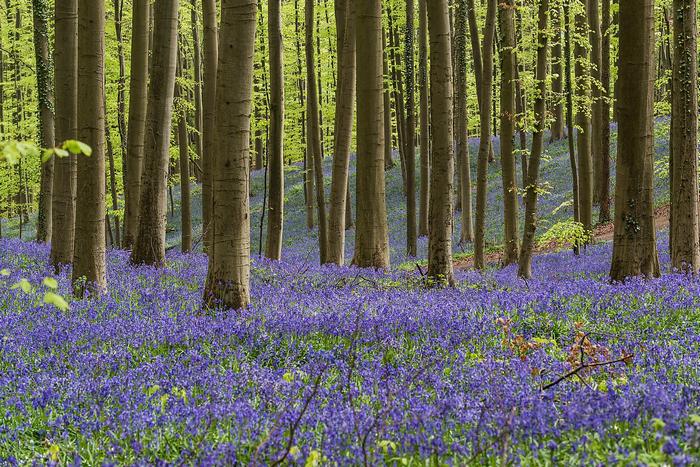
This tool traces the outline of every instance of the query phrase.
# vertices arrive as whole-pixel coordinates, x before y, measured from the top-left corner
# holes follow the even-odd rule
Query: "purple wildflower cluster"
[[[609,245],[592,246],[578,258],[569,251],[535,258],[535,281],[519,281],[513,269],[458,273],[458,288],[426,289],[417,274],[312,266],[315,260],[284,263],[254,262],[252,287],[253,305],[243,312],[209,312],[200,307],[207,257],[170,253],[167,269],[130,268],[125,251],[109,252],[109,295],[72,302],[67,313],[40,303],[40,286],[30,295],[8,287],[23,278],[37,285],[50,273],[47,247],[4,239],[0,243],[0,268],[11,272],[0,280],[0,463],[178,464],[291,463],[377,464],[431,460],[451,464],[478,463],[503,459],[518,463],[597,464],[620,462],[691,464],[700,461],[700,278],[669,274],[652,281],[635,280],[623,285],[609,285],[606,276],[610,254]],[[587,342],[614,358],[634,354],[626,362],[588,369],[545,390],[541,388],[573,369],[580,332],[587,332]],[[69,274],[58,275],[59,292],[69,298]]]

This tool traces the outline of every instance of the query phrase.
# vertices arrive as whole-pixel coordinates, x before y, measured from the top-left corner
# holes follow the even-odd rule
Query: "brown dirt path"
[[[614,234],[614,224],[611,222],[596,226],[594,230],[594,243],[612,241]],[[654,216],[657,231],[668,229],[669,223],[670,205],[665,205],[655,209]],[[567,246],[555,243],[536,247],[534,254],[538,255],[550,253],[562,250]],[[454,268],[461,270],[473,269],[473,257],[469,257],[454,261]],[[502,251],[487,253],[485,260],[488,265],[500,264],[502,260]]]

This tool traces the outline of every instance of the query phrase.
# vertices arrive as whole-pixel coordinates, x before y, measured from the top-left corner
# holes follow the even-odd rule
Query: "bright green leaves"
[[[92,155],[92,148],[88,145],[79,141],[75,140],[68,140],[63,143],[62,148],[68,151],[73,154],[77,155],[82,154],[88,157]]]
[[[0,162],[4,162],[12,166],[17,164],[22,158],[37,157],[40,153],[39,147],[32,143],[12,140],[4,143],[0,146]]]
[[[64,312],[70,309],[68,302],[60,295],[55,292],[58,287],[58,283],[56,279],[51,277],[47,277],[43,279],[42,284],[45,288],[50,289],[44,293],[42,302],[45,304],[54,306],[63,312]],[[32,294],[34,291],[34,287],[27,279],[23,278],[11,286],[11,290],[20,290],[25,294]],[[0,270],[0,276],[9,276],[10,272],[6,269]]]
[[[43,299],[45,304],[53,305],[60,310],[64,312],[68,310],[69,306],[65,299],[59,295],[53,292],[46,292]]]
[[[75,140],[67,140],[61,146],[46,149],[42,151],[33,143],[16,141],[12,140],[4,143],[0,147],[0,162],[4,162],[11,166],[17,164],[23,158],[31,158],[41,156],[42,163],[46,163],[54,157],[64,158],[69,156],[70,154],[92,156],[92,148],[88,145],[82,142]]]

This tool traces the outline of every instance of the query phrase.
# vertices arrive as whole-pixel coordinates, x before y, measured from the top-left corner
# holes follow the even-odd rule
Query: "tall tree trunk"
[[[460,169],[461,189],[460,195],[461,199],[461,242],[472,242],[473,238],[471,182],[471,167],[468,142],[467,113],[467,71],[466,67],[467,57],[466,29],[468,20],[466,0],[458,0],[456,15],[455,41],[457,70],[455,74],[457,78],[456,92],[457,107],[456,123],[457,157]]]
[[[194,139],[198,158],[200,162],[199,168],[196,172],[198,181],[203,183],[202,161],[203,163],[203,112],[202,79],[202,57],[199,27],[198,9],[196,0],[191,0],[191,20],[194,63],[194,101],[195,107],[194,126],[196,131]]]
[[[660,272],[657,250],[653,205],[654,141],[653,127],[654,71],[654,0],[620,0],[619,10],[619,81],[617,105],[619,117],[615,207],[615,227],[610,278],[614,281],[621,281],[632,276],[658,276]],[[692,196],[697,196],[696,190]]]
[[[391,141],[393,137],[392,109],[391,104],[392,95],[391,82],[391,75],[389,71],[389,65],[388,50],[384,46],[383,57],[384,91],[384,140],[388,143],[384,145],[385,163],[385,171],[391,170],[394,166]]]
[[[356,25],[357,37],[363,39],[357,41],[357,61],[364,65],[357,70],[357,158],[356,204],[363,209],[357,209],[355,248],[353,264],[361,267],[388,268],[390,263],[385,188],[384,159],[384,141],[383,118],[382,29],[381,0],[356,0]]]
[[[211,247],[212,229],[211,225],[213,204],[213,166],[212,161],[217,151],[216,146],[217,137],[216,133],[217,79],[218,46],[217,11],[217,0],[202,0],[203,32],[203,148],[202,154],[204,171],[202,189],[203,236],[205,249],[208,253]]]
[[[414,257],[417,253],[416,197],[415,180],[415,93],[414,41],[415,33],[414,27],[415,15],[415,0],[406,0],[406,19],[405,52],[406,109],[406,145],[405,149],[406,169],[406,182],[407,199],[406,203],[407,253],[408,257]]]
[[[576,158],[575,145],[575,138],[573,121],[574,117],[572,76],[571,55],[571,29],[570,0],[564,0],[564,15],[563,15],[565,34],[564,44],[565,68],[566,102],[567,112],[566,119],[568,138],[568,144],[570,164],[572,177],[574,222],[580,222],[579,181],[578,163]],[[574,252],[578,254],[578,245],[574,245]]]
[[[488,0],[486,21],[484,30],[482,50],[482,76],[480,89],[482,106],[480,113],[480,139],[477,172],[476,226],[475,224],[475,268],[482,270],[485,266],[485,226],[487,189],[491,128],[491,115],[492,109],[490,105],[492,97],[493,65],[493,56],[497,0]]]
[[[55,41],[62,46],[54,48],[56,98],[55,113],[55,144],[59,145],[63,141],[77,138],[77,123],[78,113],[77,86],[78,58],[77,43],[78,37],[77,0],[55,0]],[[52,206],[52,230],[61,234],[52,239],[50,257],[53,266],[57,273],[60,265],[72,263],[73,258],[75,231],[75,209],[77,162],[75,154],[68,157],[55,159]]]
[[[105,229],[105,116],[103,104],[104,92],[104,57],[105,3],[88,0],[78,0],[78,101],[82,106],[77,118],[78,138],[93,149],[90,158],[83,155],[78,157],[77,170],[77,200],[75,226],[75,246],[72,279],[77,296],[82,296],[88,290],[98,294],[106,288]]]
[[[502,180],[504,200],[504,265],[508,265],[518,261],[519,253],[518,224],[518,189],[514,149],[516,105],[516,95],[515,90],[516,68],[515,49],[516,45],[514,12],[515,6],[514,0],[504,0],[499,5],[499,17],[502,49],[500,54],[501,60],[501,87],[500,94],[501,106],[500,110],[501,156]]]
[[[178,8],[180,0],[160,0],[155,4],[153,55],[151,82],[148,95],[148,105],[146,121],[145,153],[142,190],[139,202],[139,229],[130,260],[134,264],[144,264],[158,266],[164,265],[165,259],[166,214],[167,210],[166,202],[171,128],[177,57]]]
[[[552,115],[551,136],[550,142],[563,139],[565,135],[564,107],[563,103],[564,99],[563,90],[563,68],[562,64],[563,60],[562,49],[562,12],[560,3],[556,2],[552,7],[552,27],[554,40],[552,44],[551,53],[552,87],[552,102],[551,111]]]
[[[610,0],[602,0],[602,65],[601,72],[602,100],[601,165],[601,187],[600,198],[599,223],[603,224],[610,221],[610,122],[611,75],[610,70],[611,62],[611,31]]]
[[[303,75],[301,62],[302,58],[301,45],[301,38],[299,14],[299,0],[295,0],[295,29],[297,68],[297,82],[301,113],[300,121],[302,142],[304,149],[303,160],[304,176],[303,180],[304,184],[304,194],[306,213],[306,219],[307,227],[310,231],[314,226],[313,189],[313,167],[309,159],[309,149],[306,143],[306,110],[304,95],[305,85]]]
[[[107,113],[106,92],[103,96],[103,108],[105,111],[105,134],[106,150],[109,178],[109,186],[111,202],[111,209],[116,212],[118,209],[118,200],[115,161],[114,154],[114,149],[111,134],[111,130]],[[117,249],[121,244],[119,220],[115,213],[115,224],[114,233],[113,235],[109,217],[107,213],[105,219],[107,226],[107,232],[109,241],[108,245]]]
[[[548,0],[540,0],[538,11],[538,43],[536,73],[535,79],[537,88],[537,92],[534,104],[535,116],[535,130],[533,135],[532,148],[528,165],[525,200],[525,220],[522,247],[520,254],[518,275],[523,278],[528,279],[532,276],[531,266],[535,235],[537,224],[537,203],[540,159],[543,151],[544,131],[547,121],[546,108],[548,37],[548,14],[549,4]]]
[[[133,0],[133,8],[131,58],[131,72],[127,145],[127,177],[125,191],[125,221],[124,248],[131,248],[135,242],[139,224],[139,203],[141,192],[141,177],[143,170],[148,84],[150,7],[148,0]]]
[[[38,113],[40,124],[40,139],[42,148],[48,148],[53,146],[55,142],[54,111],[53,66],[50,50],[48,24],[50,13],[49,5],[47,0],[32,0],[32,6],[34,30],[34,41],[36,64],[38,107]],[[53,159],[41,164],[39,203],[37,225],[37,242],[51,242],[52,236],[52,205],[54,166],[54,162]]]
[[[114,22],[115,34],[117,42],[117,52],[119,63],[119,77],[117,85],[117,119],[120,142],[120,150],[122,162],[122,170],[124,183],[128,185],[127,160],[127,134],[126,111],[126,61],[124,49],[123,30],[123,4],[124,0],[114,0]]]
[[[328,262],[340,265],[344,265],[344,252],[346,221],[346,211],[351,208],[348,203],[349,197],[349,162],[352,136],[354,109],[356,77],[356,45],[354,4],[352,0],[336,1],[337,47],[339,53],[336,98],[337,106],[335,116],[335,132],[330,212],[329,216],[329,241]]]
[[[602,198],[604,189],[602,184],[606,183],[603,165],[602,133],[603,117],[603,106],[601,89],[600,85],[602,68],[602,43],[600,18],[598,0],[588,0],[588,14],[589,40],[591,44],[591,64],[590,73],[593,84],[591,94],[591,149],[594,172],[594,203],[599,204]]]
[[[253,83],[253,60],[254,56],[257,1],[253,0],[222,0],[221,51],[218,64],[216,122],[217,148],[212,165],[213,193],[212,229],[213,235],[208,272],[204,295],[205,303],[209,306],[222,306],[236,309],[245,308],[250,302],[250,241],[249,176],[250,119]]]
[[[592,231],[592,208],[593,204],[594,172],[591,147],[592,143],[592,129],[590,113],[591,93],[590,67],[589,56],[585,41],[588,36],[588,25],[586,15],[586,0],[576,0],[581,3],[578,11],[575,15],[576,34],[577,38],[574,42],[574,48],[577,104],[576,109],[578,163],[579,167],[579,208],[580,220],[586,231]]]
[[[314,0],[306,0],[305,9],[306,57],[307,81],[307,147],[313,160],[318,218],[320,260],[321,264],[326,264],[328,253],[328,225],[326,217],[325,196],[323,166],[323,157],[321,145],[321,131],[319,119],[319,100],[314,52],[314,47],[308,45],[314,43]]]
[[[404,95],[403,76],[401,72],[401,57],[398,52],[399,46],[399,40],[398,27],[394,28],[394,18],[391,1],[387,5],[388,27],[388,35],[389,55],[391,64],[392,80],[394,91],[394,97],[398,147],[402,172],[403,182],[403,191],[405,195],[407,191],[406,136],[406,123]],[[387,43],[383,42],[383,47],[386,48]]]
[[[284,211],[284,164],[283,145],[284,123],[284,79],[283,44],[281,24],[281,0],[270,0],[268,4],[268,30],[270,70],[270,132],[268,169],[269,173],[269,196],[267,230],[265,256],[274,260],[280,260],[282,253],[283,221]]]
[[[453,143],[453,113],[452,55],[450,37],[450,27],[447,0],[428,0],[428,17],[430,44],[430,64],[431,119],[433,126],[433,156],[430,186],[430,214],[428,260],[428,276],[437,283],[452,285],[454,281],[452,259],[453,195],[454,164]]]
[[[693,0],[673,0],[673,61],[672,108],[671,155],[673,159],[671,170],[673,196],[671,206],[671,227],[673,239],[671,253],[672,266],[680,271],[697,272],[700,267],[700,226],[698,216],[698,184],[697,133],[698,129],[697,52],[697,3]]]
[[[181,195],[180,199],[181,211],[181,252],[186,253],[192,251],[192,228],[191,205],[190,180],[189,136],[187,118],[187,106],[182,102],[178,107],[178,118],[177,139],[179,150],[179,159],[180,177]],[[175,98],[184,102],[186,99],[186,94],[180,85],[176,83],[175,94]],[[183,61],[180,50],[178,53],[178,74],[181,78],[184,77],[184,70]]]
[[[427,12],[427,0],[419,0],[419,28],[418,32],[419,50],[419,75],[420,97],[420,186],[418,236],[427,236],[429,223],[429,191],[430,169],[430,129],[428,71]]]

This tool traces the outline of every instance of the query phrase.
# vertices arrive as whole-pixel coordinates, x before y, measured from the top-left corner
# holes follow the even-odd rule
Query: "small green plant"
[[[553,246],[562,247],[567,245],[576,246],[581,246],[591,241],[593,237],[591,231],[586,230],[583,224],[572,219],[569,219],[552,225],[538,240],[538,247]]]

